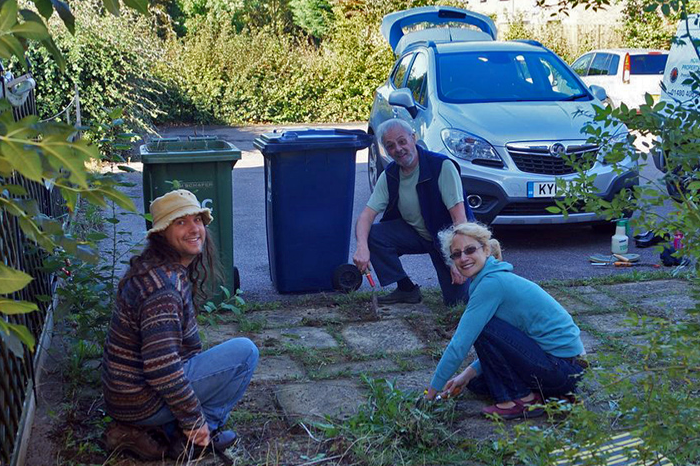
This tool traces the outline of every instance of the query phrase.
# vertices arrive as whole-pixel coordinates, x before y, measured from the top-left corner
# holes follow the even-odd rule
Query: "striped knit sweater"
[[[179,264],[171,264],[152,269],[146,274],[133,277],[125,285],[117,297],[116,309],[113,313],[104,349],[102,378],[104,395],[108,413],[115,419],[126,422],[140,421],[150,417],[166,404],[184,430],[191,430],[205,421],[199,401],[183,371],[183,364],[202,350],[193,308],[191,284],[188,279],[186,268]]]

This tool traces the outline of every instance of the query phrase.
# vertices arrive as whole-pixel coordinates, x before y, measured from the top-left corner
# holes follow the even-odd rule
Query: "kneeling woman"
[[[107,413],[118,422],[111,425],[106,434],[106,442],[109,449],[129,450],[143,459],[159,459],[167,449],[148,435],[148,426],[164,426],[165,433],[176,434],[178,426],[188,441],[202,447],[212,443],[215,449],[223,450],[234,442],[237,434],[224,428],[230,412],[243,395],[250,381],[258,361],[258,349],[248,338],[235,338],[202,352],[195,315],[194,298],[203,294],[205,282],[215,277],[215,251],[206,226],[212,221],[210,210],[201,207],[195,195],[187,190],[175,190],[155,199],[149,208],[153,218],[153,228],[148,231],[148,244],[141,254],[130,259],[130,267],[118,285],[116,308],[113,313],[104,350],[102,380]]]
[[[542,397],[563,396],[573,391],[585,363],[579,358],[584,352],[579,329],[567,311],[551,296],[536,284],[513,273],[512,265],[500,260],[500,245],[487,228],[475,223],[464,223],[443,231],[440,236],[443,252],[455,264],[462,275],[472,279],[469,292],[470,299],[456,331],[437,367],[426,397],[431,400],[444,388],[444,395],[456,395],[464,386],[478,394],[491,396],[497,404],[482,409],[483,414],[496,414],[506,419],[540,416],[544,410],[531,407],[542,402]],[[457,376],[451,379],[473,344],[478,359]]]

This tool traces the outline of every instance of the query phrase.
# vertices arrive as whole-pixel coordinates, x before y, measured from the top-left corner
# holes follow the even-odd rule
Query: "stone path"
[[[261,360],[245,399],[267,400],[255,408],[283,418],[289,426],[323,420],[325,416],[341,419],[351,415],[366,399],[367,389],[359,374],[394,381],[399,388],[420,393],[428,385],[437,362],[451,335],[443,330],[448,311],[443,306],[427,304],[387,306],[380,309],[380,319],[375,321],[363,320],[368,302],[357,297],[355,304],[265,309],[246,314],[247,326],[261,328],[255,332],[241,332],[238,323],[205,328],[206,341],[212,344],[243,334],[251,338],[261,349]],[[689,317],[685,311],[693,306],[688,282],[680,280],[660,280],[646,282],[589,286],[559,286],[547,288],[570,312],[582,330],[582,337],[588,353],[594,359],[598,348],[607,338],[622,338],[634,342],[634,327],[628,319],[627,313],[655,316],[665,316],[676,319]],[[477,439],[488,437],[492,432],[489,422],[481,418],[479,410],[487,402],[465,394],[457,404],[467,431]],[[474,358],[473,351],[464,363],[468,363]],[[454,323],[458,313],[450,316]]]

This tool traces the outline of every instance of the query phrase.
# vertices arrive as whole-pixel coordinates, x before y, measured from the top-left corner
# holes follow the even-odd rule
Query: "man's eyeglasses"
[[[460,258],[463,254],[467,256],[474,254],[477,250],[482,248],[483,246],[479,245],[481,246],[470,246],[463,250],[456,251],[452,253],[449,257],[453,260],[456,260]]]

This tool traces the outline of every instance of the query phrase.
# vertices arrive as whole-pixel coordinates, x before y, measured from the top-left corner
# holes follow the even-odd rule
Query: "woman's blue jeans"
[[[482,374],[472,380],[466,387],[471,391],[480,395],[490,395],[498,403],[517,399],[527,396],[532,390],[546,397],[563,395],[574,391],[583,368],[577,364],[570,358],[562,358],[546,353],[534,340],[512,325],[495,317],[488,322],[475,342],[474,347],[482,367]]]
[[[212,431],[225,425],[231,411],[235,405],[242,397],[250,382],[258,361],[259,353],[257,348],[253,342],[247,338],[234,338],[207,350],[193,357],[184,364],[184,372],[201,404],[209,429]],[[146,419],[135,423],[140,425],[153,426],[165,425],[176,419],[166,404],[158,412]]]

